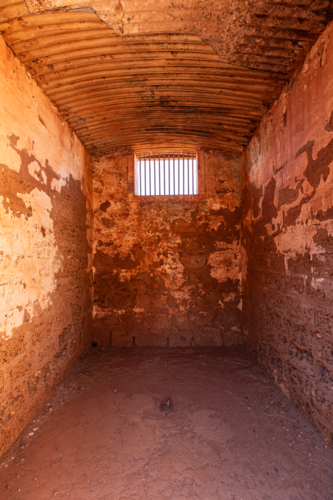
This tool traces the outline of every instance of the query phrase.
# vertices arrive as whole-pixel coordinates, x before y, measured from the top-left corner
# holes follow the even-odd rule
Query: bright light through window
[[[192,153],[168,153],[166,154],[144,155],[137,155],[135,165],[135,194],[139,196],[161,196],[165,195],[169,196],[178,195],[194,195],[198,194],[198,168],[196,155]]]

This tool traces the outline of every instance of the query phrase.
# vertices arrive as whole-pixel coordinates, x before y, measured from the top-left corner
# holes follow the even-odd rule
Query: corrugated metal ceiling
[[[101,7],[90,13],[85,4],[71,5],[63,0],[67,6],[57,5],[58,11],[30,14],[23,2],[0,0],[0,29],[7,43],[31,73],[93,156],[100,156],[118,148],[129,147],[141,148],[167,146],[182,147],[205,147],[237,152],[243,150],[265,112],[280,93],[292,70],[301,62],[305,52],[324,28],[330,16],[331,2],[315,2],[303,1],[302,5],[292,1],[278,2],[257,2],[256,8],[244,9],[243,29],[237,36],[232,37],[232,48],[222,48],[217,32],[202,33],[203,26],[211,26],[217,11],[212,9],[208,20],[189,20],[183,12],[170,10],[175,20],[175,26],[147,7],[138,12],[137,2],[118,2],[114,8],[116,13],[122,8],[122,15],[111,18],[100,13]],[[185,26],[178,28],[180,18],[195,34],[184,33]],[[128,36],[119,36],[110,26],[119,32]],[[39,2],[37,8],[43,8],[43,2]],[[75,7],[78,11],[69,11]]]

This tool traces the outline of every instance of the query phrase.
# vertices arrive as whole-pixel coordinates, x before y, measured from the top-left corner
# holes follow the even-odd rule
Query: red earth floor
[[[105,500],[333,500],[333,454],[300,411],[292,405],[244,349],[220,348],[132,348],[127,349],[95,348],[83,359],[9,451],[0,461],[0,499],[13,500],[84,499]],[[175,407],[172,415],[163,415],[160,410],[160,402],[170,397]]]

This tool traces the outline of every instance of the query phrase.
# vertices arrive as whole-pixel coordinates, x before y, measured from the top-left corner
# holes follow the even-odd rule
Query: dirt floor
[[[85,357],[5,456],[0,459],[0,498],[36,500],[60,499],[135,500],[333,500],[333,451],[325,447],[320,437],[305,418],[285,397],[245,350],[228,348],[137,348],[121,349],[96,347]],[[174,409],[171,415],[161,414],[160,403],[169,398],[173,401]]]

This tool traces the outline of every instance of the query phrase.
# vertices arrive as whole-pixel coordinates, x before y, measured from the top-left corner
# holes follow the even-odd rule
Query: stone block
[[[218,309],[216,313],[214,318],[214,322],[217,327],[221,328],[226,331],[236,327],[240,330],[241,328],[241,312],[239,308],[231,308],[227,307],[228,303],[226,301],[226,307]]]
[[[290,342],[288,352],[289,353],[288,362],[298,371],[302,378],[304,374],[314,374],[314,362],[313,358],[312,353],[308,351],[308,352],[303,349],[299,349],[294,343]]]
[[[95,318],[94,322],[93,341],[98,343],[96,344],[101,345],[110,345],[111,341],[111,330],[110,326],[106,324],[105,318]]]
[[[283,327],[289,341],[291,341],[297,345],[301,349],[309,350],[311,346],[311,342],[312,338],[311,333],[307,325],[300,325],[296,324],[288,319],[284,319],[283,323]]]
[[[112,330],[111,337],[111,345],[114,347],[131,347],[133,343],[133,337],[127,332],[123,330]]]
[[[71,358],[75,358],[76,355],[80,355],[82,351],[82,345],[83,343],[80,335],[78,335],[69,340],[68,344],[68,349],[70,357]]]
[[[313,262],[312,260],[313,270],[313,275],[317,278],[333,279],[333,254],[318,254],[313,256]]]
[[[55,369],[61,369],[62,365],[63,367],[65,362],[68,358],[68,346],[66,343],[62,348],[58,350],[58,351],[53,357],[52,361],[50,362],[50,366],[55,367]]]
[[[134,306],[135,300],[137,294],[134,292],[130,292],[127,290],[122,290],[118,288],[110,299],[110,303],[113,308],[117,310],[126,309],[130,307]]]
[[[253,257],[249,263],[249,272],[263,272],[267,271],[268,268],[269,270],[269,260],[268,256],[258,254],[253,256]]]
[[[312,270],[312,265],[311,257],[309,253],[305,253],[304,255],[297,255],[297,257],[292,257],[288,259],[288,270],[296,274],[307,274],[307,275],[311,274]]]
[[[192,255],[182,256],[180,259],[183,265],[187,268],[201,268],[205,266],[207,261],[206,255],[198,254],[196,255]]]
[[[53,356],[57,351],[57,339],[53,338],[49,338],[48,342],[44,342],[39,348],[37,360],[38,362],[38,366],[45,364],[45,362],[53,357]],[[63,346],[67,344],[63,344]]]
[[[196,232],[196,228],[194,224],[188,223],[182,219],[175,219],[173,223],[173,228],[174,232],[179,233],[194,233]]]
[[[279,273],[275,272],[274,273],[274,268],[272,271],[268,271],[264,273],[262,272],[254,272],[252,276],[252,279],[257,280],[259,281],[261,285],[263,285],[271,291],[274,292],[281,290],[283,286],[283,280],[284,276]],[[289,292],[289,287],[288,290]]]
[[[194,345],[201,346],[223,346],[221,334],[221,330],[217,328],[213,327],[202,327],[194,330]]]
[[[69,339],[71,335],[72,329],[72,324],[69,324],[63,328],[59,336],[59,347],[63,347],[67,342]]]
[[[33,351],[29,351],[24,354],[18,358],[8,366],[7,365],[6,369],[3,371],[9,375],[9,380],[12,387],[15,384],[20,384],[21,380],[26,378],[32,374],[37,365],[36,362],[36,353]]]
[[[26,403],[24,391],[14,393],[8,393],[4,398],[0,408],[0,427],[7,423],[11,419],[18,413],[24,409]]]
[[[33,377],[30,377],[28,384],[28,391],[30,396],[37,394],[42,394],[48,391],[51,379],[50,372],[51,374],[50,363],[47,364],[35,372]]]
[[[24,340],[25,335],[23,331],[18,333],[14,332],[12,337],[6,341],[0,337],[0,367],[9,363],[14,360],[14,359],[25,351],[26,347]]]
[[[135,341],[134,342],[136,346],[151,346],[162,347],[167,346],[167,335],[162,333],[156,332],[146,332],[148,333],[136,335],[135,337]]]
[[[276,296],[276,302],[274,305],[278,308],[277,312],[282,313],[286,317],[295,323],[301,325],[313,325],[313,309],[310,307],[305,307],[300,301],[286,297],[278,301]]]
[[[241,331],[235,330],[230,329],[230,330],[225,331],[222,336],[223,338],[223,345],[226,346],[232,346],[239,345],[243,343],[243,335]]]
[[[333,365],[332,342],[330,341],[328,342],[324,340],[317,335],[313,338],[312,345],[312,353],[314,357],[328,369],[333,373]]]
[[[333,304],[333,280],[328,280],[323,278],[315,279],[309,277],[307,280],[306,292],[307,296],[313,300],[319,306],[327,307],[332,308]]]
[[[170,314],[166,313],[156,313],[153,318],[154,330],[166,330],[170,329],[172,320],[172,316]]]
[[[299,294],[303,294],[305,290],[305,286],[304,279],[301,277],[292,277],[291,279],[291,283],[290,285],[291,291],[294,291]]]
[[[237,294],[239,291],[240,283],[239,279],[234,279],[228,278],[218,283],[217,284],[216,286],[219,291],[223,293],[227,292],[231,293],[232,292]]]
[[[150,329],[152,322],[152,315],[146,314],[142,312],[133,314],[133,311],[127,311],[122,315],[118,325],[114,325],[113,330],[124,330],[130,332],[135,332],[135,335],[141,332],[143,333]]]
[[[193,327],[193,323],[189,320],[187,312],[183,314],[175,315],[172,318],[172,325],[177,331],[180,330],[184,330],[191,331]]]
[[[191,253],[195,253],[203,249],[202,243],[199,241],[198,234],[188,233],[184,233],[182,236],[183,253],[184,252],[188,254]]]
[[[332,310],[328,309],[316,308],[314,312],[314,323],[315,329],[318,335],[322,338],[329,340],[332,338],[333,324],[333,314]]]
[[[208,325],[213,320],[214,316],[214,311],[209,311],[203,310],[205,311],[200,311],[190,312],[188,316],[190,321],[197,327]]]
[[[276,329],[280,329],[282,324],[282,318],[280,310],[277,310],[269,305],[266,306],[266,310],[265,319],[267,327],[273,330]]]
[[[169,338],[169,346],[171,347],[188,346],[192,346],[193,344],[193,335],[191,330],[180,330],[176,332],[178,333],[171,334]]]

